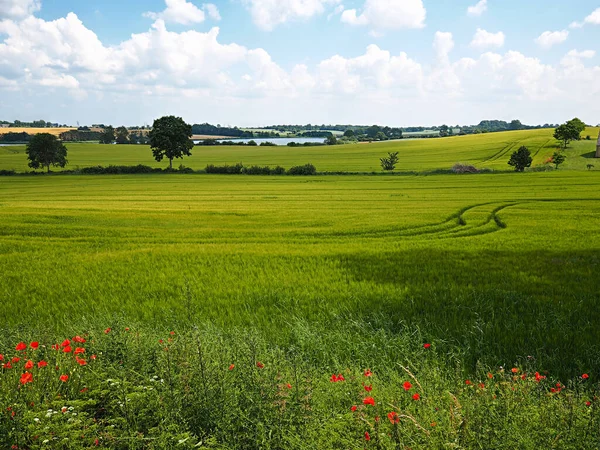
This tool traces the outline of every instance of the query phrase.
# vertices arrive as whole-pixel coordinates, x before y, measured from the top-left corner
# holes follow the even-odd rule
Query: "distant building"
[[[10,126],[10,124],[0,124],[0,128],[9,128]]]
[[[595,158],[600,158],[600,133],[598,138],[596,152]]]

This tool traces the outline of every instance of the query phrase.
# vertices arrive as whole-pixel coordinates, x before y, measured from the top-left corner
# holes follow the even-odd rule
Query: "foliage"
[[[169,166],[172,170],[172,165],[173,159],[180,158],[191,155],[191,150],[194,145],[190,138],[192,135],[192,129],[191,125],[185,123],[182,118],[173,116],[165,116],[154,121],[153,127],[149,134],[150,144],[153,155],[156,161],[159,162],[165,158],[169,159]]]
[[[531,167],[533,160],[530,152],[528,148],[522,145],[519,149],[512,154],[508,164],[509,165],[514,167],[516,172],[524,172],[525,168]]]
[[[587,164],[586,168],[589,170],[593,169],[595,166],[592,164]]]
[[[393,153],[389,152],[387,157],[384,157],[380,159],[382,169],[385,171],[394,171],[399,160],[398,156],[399,152],[395,152]]]
[[[116,128],[116,140],[117,144],[126,144],[130,142],[129,139],[129,132],[127,128],[123,126]]]
[[[325,141],[326,145],[337,145],[338,143],[337,139],[332,133],[331,135],[327,137]]]
[[[205,172],[209,174],[241,174],[244,167],[242,163],[239,163],[231,166],[227,165],[221,166],[217,166],[210,164],[205,167]]]
[[[17,142],[20,143],[25,142],[29,142],[33,136],[25,132],[7,132],[9,133],[0,134],[0,143],[13,143]]]
[[[571,141],[576,141],[581,139],[581,133],[585,130],[586,126],[582,121],[576,118],[557,127],[554,133],[554,138],[562,142],[562,147],[566,148]]]
[[[112,126],[108,126],[107,128],[106,126],[100,136],[100,143],[103,144],[112,144],[115,140],[116,139],[115,132],[114,128]]]
[[[463,174],[470,173],[472,174],[481,172],[478,169],[472,165],[467,164],[457,163],[452,168],[452,172],[459,174]]]
[[[560,165],[564,163],[566,159],[566,156],[560,151],[558,151],[553,154],[552,158],[552,162],[555,166],[555,169],[558,169]]]
[[[80,169],[79,173],[88,175],[121,174],[146,174],[156,172],[161,172],[161,169],[157,169],[147,166],[143,165],[131,166],[121,166],[111,165],[106,167],[100,166],[88,167]]]
[[[32,136],[26,148],[26,153],[29,160],[29,167],[36,169],[46,167],[48,172],[50,172],[50,166],[63,167],[67,166],[67,148],[53,135],[46,133],[43,133]]]
[[[317,171],[315,166],[309,163],[304,165],[291,167],[287,172],[288,175],[316,175]]]

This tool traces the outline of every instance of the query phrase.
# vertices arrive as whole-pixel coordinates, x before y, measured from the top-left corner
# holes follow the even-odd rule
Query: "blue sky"
[[[5,120],[43,119],[64,122],[135,124],[148,122],[165,113],[182,115],[187,121],[247,125],[266,125],[272,123],[379,123],[400,126],[447,123],[465,124],[493,118],[518,118],[527,123],[560,122],[575,114],[594,124],[600,122],[600,105],[590,99],[600,97],[600,3],[588,0],[557,1],[475,0],[210,0],[206,2],[182,0],[85,0],[0,0],[0,117]]]

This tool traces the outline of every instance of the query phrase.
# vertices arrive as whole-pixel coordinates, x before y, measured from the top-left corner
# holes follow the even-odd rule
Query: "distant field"
[[[398,172],[450,169],[456,162],[469,163],[481,168],[489,168],[497,170],[511,170],[507,164],[511,153],[523,145],[529,148],[534,158],[534,166],[543,165],[557,148],[558,142],[552,138],[553,130],[546,129],[483,134],[434,139],[425,139],[345,145],[326,147],[224,147],[194,147],[191,157],[174,161],[176,168],[180,164],[196,169],[203,169],[208,164],[233,164],[241,162],[247,165],[279,165],[288,168],[294,165],[312,163],[321,171],[381,172],[379,159],[389,152],[399,152],[399,163],[397,167]],[[102,145],[94,143],[67,143],[69,164],[67,168],[101,165],[131,165],[144,164],[156,167],[166,167],[169,163],[154,161],[149,146],[125,145]],[[596,140],[573,142],[567,151],[568,157],[563,169],[585,170],[589,163],[597,165],[596,170],[600,170],[600,162],[593,159]],[[0,147],[0,169],[28,170],[24,146]],[[585,131],[583,135],[598,136],[598,128],[592,128]]]
[[[13,133],[20,133],[24,132],[30,134],[49,133],[57,136],[64,132],[75,129],[77,128],[36,128],[18,127],[16,128],[0,128],[0,134]]]

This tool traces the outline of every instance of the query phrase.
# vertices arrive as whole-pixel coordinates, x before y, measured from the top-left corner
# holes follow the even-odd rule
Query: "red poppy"
[[[22,359],[19,357],[13,357],[11,361],[12,363],[16,363],[20,361]]]
[[[48,363],[47,362],[42,360],[43,361],[38,362],[37,366],[39,367],[37,368],[47,367]]]
[[[81,354],[85,353],[85,348],[77,347],[75,350],[74,354]]]
[[[535,379],[537,383],[538,381],[538,383],[542,380],[546,378],[545,376],[541,376],[539,372],[536,372],[535,375]]]
[[[591,402],[589,401],[587,401],[586,404],[587,407],[591,406]]]
[[[388,418],[392,424],[396,424],[399,423],[400,420],[397,413],[394,411],[389,413],[388,414],[387,416]]]
[[[233,365],[232,363],[229,367],[229,371],[232,371],[235,367],[234,363]]]
[[[551,392],[554,393],[556,393],[556,389],[555,388],[551,388]]]
[[[467,380],[466,379],[465,384],[470,386],[471,384],[472,386],[472,382],[469,380]]]
[[[65,347],[70,346],[70,341],[69,339],[65,339],[61,344],[61,347]]]
[[[511,371],[514,375],[515,374],[519,372],[519,369],[517,368],[512,368]]]
[[[172,331],[170,333],[171,336],[175,335],[175,333],[176,332]]]
[[[79,336],[77,336],[73,338],[73,341],[77,343],[85,343],[86,341],[85,339]]]
[[[39,342],[35,341],[30,343],[31,348],[36,349],[40,348],[39,347]]]
[[[12,366],[10,362],[3,364],[2,367],[4,369],[12,369]]]
[[[366,441],[370,441],[371,438],[369,433],[367,432],[365,432],[364,436]]]
[[[90,359],[95,360],[97,359],[97,356],[96,355],[92,355],[90,358]]]
[[[432,346],[431,345],[430,343],[426,343],[423,345],[424,349],[428,349]]]
[[[27,361],[24,367],[27,370],[31,369],[35,366],[34,365],[33,361],[29,360],[30,361]]]
[[[410,382],[406,381],[403,385],[403,389],[408,392],[412,387],[412,384]]]
[[[127,327],[126,326],[125,331],[130,331],[130,329],[131,328]]]
[[[111,328],[108,328],[104,330],[104,333],[107,334],[111,332]]]
[[[161,344],[162,344],[165,342],[161,339],[160,338],[158,342]]]
[[[263,369],[264,368],[264,364],[261,362],[259,360],[256,364],[256,367],[260,369]]]
[[[94,444],[95,446],[99,446],[99,439],[95,439]]]
[[[65,383],[69,380],[69,376],[67,375],[62,375],[61,374],[60,379],[63,383]]]
[[[292,389],[292,385],[289,383],[288,382],[286,386],[288,389]]]
[[[489,379],[493,379],[494,375],[492,373],[488,373],[488,375],[487,375]]]
[[[351,411],[354,412],[357,410],[357,406],[355,405],[354,405],[351,407]]]
[[[412,396],[412,399],[415,401],[419,401],[420,399],[420,394],[416,393]]]
[[[436,422],[432,422],[431,425],[431,427],[436,427],[437,425],[437,423]]]
[[[88,364],[87,363],[85,359],[82,359],[78,357],[76,357],[76,361],[80,366],[84,366]]]
[[[0,355],[0,361],[3,361],[4,359],[4,357],[1,353]]]
[[[375,401],[373,397],[367,397],[363,400],[363,404],[366,405],[376,406],[375,405]]]
[[[72,352],[72,349],[70,345],[68,345],[64,347],[63,350],[64,353],[68,353]]]
[[[485,384],[483,383],[479,383],[478,385],[480,389],[483,389],[481,390],[485,389]]]
[[[59,350],[60,347],[59,344],[53,344],[52,347],[53,350]]]
[[[18,351],[23,351],[27,349],[27,345],[23,342],[19,342],[21,343],[17,344],[16,349]]]
[[[582,379],[585,380],[589,379],[589,375],[586,373],[585,372],[582,376]]]
[[[82,389],[81,388],[80,393],[84,393],[88,391],[89,389],[86,387]]]
[[[373,388],[372,389],[372,385],[364,385],[364,390],[368,392],[371,392]]]
[[[27,372],[26,372],[21,376],[20,381],[20,383],[24,385],[28,383],[32,383],[33,381],[33,377],[31,373]]]
[[[366,369],[364,373],[364,376],[367,377],[371,377],[373,374],[371,370],[370,369]]]

